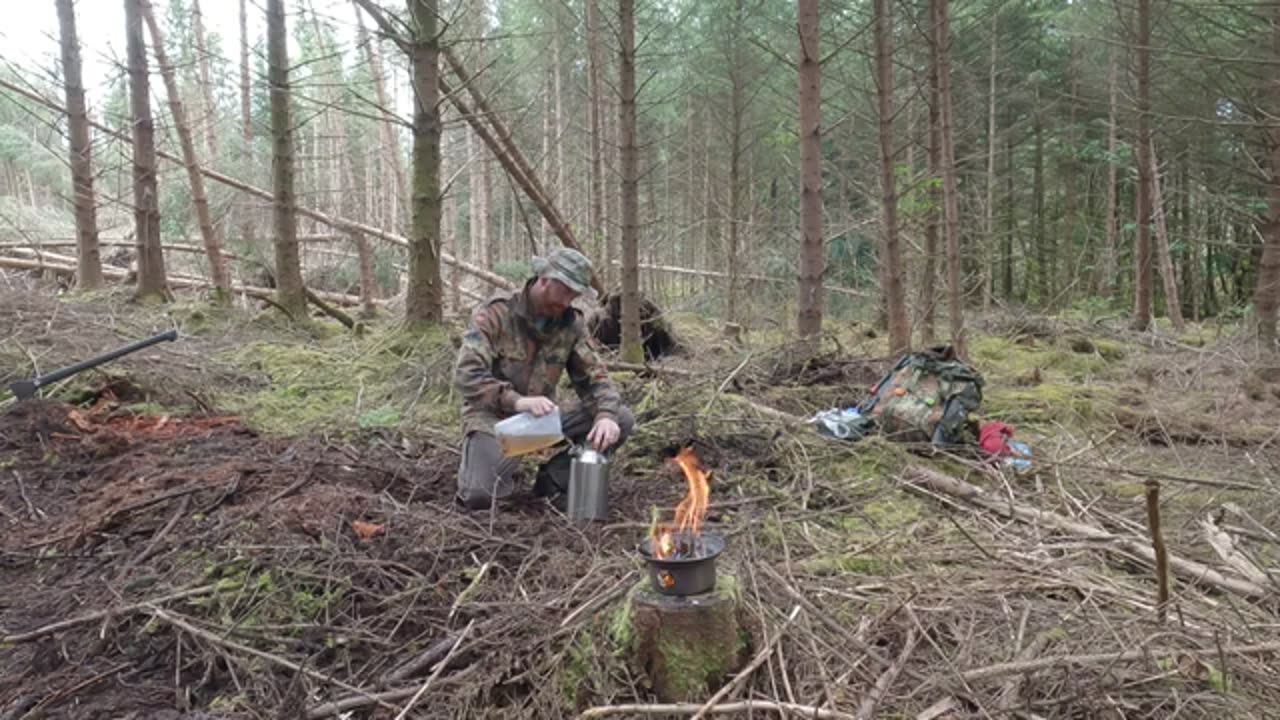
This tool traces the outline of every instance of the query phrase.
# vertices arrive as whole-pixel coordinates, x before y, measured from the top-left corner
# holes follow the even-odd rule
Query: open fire
[[[703,524],[709,508],[709,477],[692,449],[684,448],[673,460],[683,471],[688,487],[687,496],[677,505],[673,523],[660,523],[655,519],[648,538],[640,545],[640,552],[647,559],[653,589],[660,594],[687,596],[708,592],[714,588],[716,579],[715,560],[724,548],[724,538],[714,533],[703,533]]]
[[[692,559],[705,554],[701,530],[709,506],[709,487],[708,476],[692,448],[684,448],[674,457],[674,462],[682,469],[688,485],[688,493],[676,508],[673,524],[655,523],[651,531],[650,546],[653,556],[658,559]]]

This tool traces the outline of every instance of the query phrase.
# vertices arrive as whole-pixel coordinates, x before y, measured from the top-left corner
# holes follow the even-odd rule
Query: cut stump
[[[729,675],[740,668],[747,650],[747,636],[739,621],[737,584],[734,576],[722,574],[718,577],[716,588],[710,592],[687,597],[661,595],[651,590],[647,579],[631,593],[626,621],[629,625],[630,653],[634,666],[646,675],[655,694],[664,702],[690,702],[704,700],[717,690]]]

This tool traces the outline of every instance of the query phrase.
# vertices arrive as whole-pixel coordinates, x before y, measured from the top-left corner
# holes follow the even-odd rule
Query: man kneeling
[[[534,277],[514,293],[487,301],[475,309],[462,341],[455,370],[455,382],[462,395],[463,444],[458,479],[457,500],[469,510],[486,509],[512,492],[512,475],[519,465],[519,458],[504,458],[494,436],[494,424],[504,418],[523,411],[539,417],[556,410],[555,391],[562,373],[566,371],[583,406],[562,416],[562,432],[573,444],[588,442],[600,452],[615,450],[631,432],[634,419],[592,346],[583,315],[570,304],[582,293],[593,297],[590,260],[573,249],[558,249],[545,258],[533,258]],[[540,467],[534,490],[564,510],[571,461],[567,448]]]

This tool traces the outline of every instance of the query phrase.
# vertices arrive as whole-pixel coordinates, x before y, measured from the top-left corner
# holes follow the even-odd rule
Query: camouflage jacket
[[[608,378],[605,366],[591,344],[591,337],[582,314],[572,307],[559,319],[538,323],[531,315],[527,293],[530,283],[510,295],[493,298],[475,309],[463,338],[455,367],[454,380],[463,398],[462,417],[464,434],[473,431],[492,433],[495,422],[515,413],[515,402],[522,396],[545,396],[554,401],[557,386],[563,372],[567,370],[572,385],[583,402],[594,408],[597,417],[616,418],[622,402],[616,387]]]

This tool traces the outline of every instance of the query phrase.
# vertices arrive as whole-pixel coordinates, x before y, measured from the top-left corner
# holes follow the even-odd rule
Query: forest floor
[[[760,334],[733,345],[712,324],[688,315],[671,318],[688,349],[646,373],[616,373],[639,426],[613,467],[610,522],[577,527],[527,490],[491,513],[467,514],[454,507],[458,400],[449,383],[457,330],[410,335],[385,318],[356,336],[318,319],[310,330],[289,329],[272,311],[214,308],[189,295],[168,306],[137,306],[122,290],[65,298],[13,275],[0,280],[0,387],[176,326],[180,338],[76,376],[31,402],[0,398],[0,718],[197,718],[394,717],[412,703],[408,717],[659,717],[643,710],[588,710],[655,701],[627,657],[622,611],[644,572],[637,550],[655,507],[669,512],[686,492],[671,451],[692,444],[713,475],[709,525],[729,539],[720,570],[737,578],[748,658],[773,645],[765,662],[724,698],[822,707],[826,717],[1263,718],[1280,708],[1280,598],[1274,576],[1280,544],[1280,365],[1261,365],[1229,326],[1130,334],[1121,321],[993,315],[973,323],[970,360],[987,378],[981,417],[1009,422],[1034,451],[1034,471],[1016,475],[974,460],[870,438],[854,444],[827,438],[794,418],[855,403],[891,364],[883,341],[848,327],[833,330],[817,363],[795,365],[786,345]],[[1172,558],[1169,611],[1158,613],[1145,494],[1158,483],[1163,537]]]

